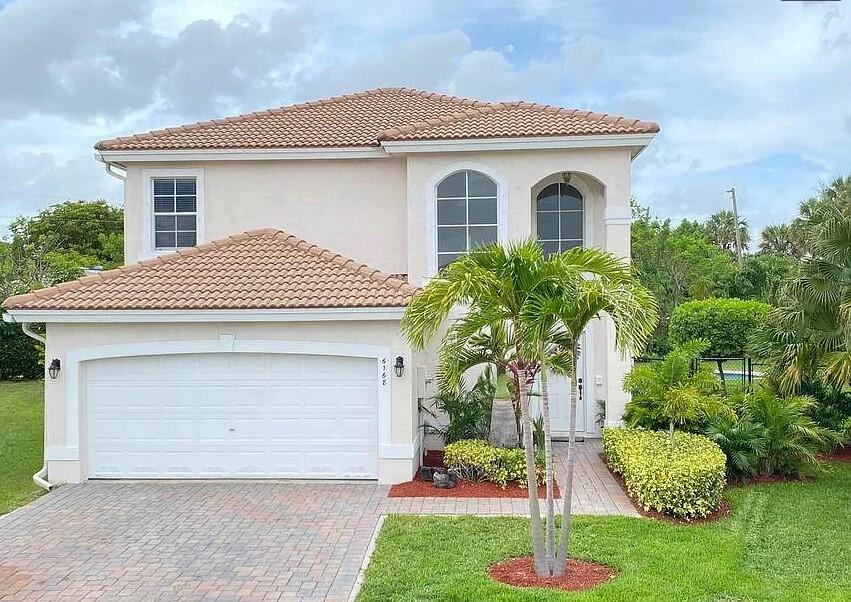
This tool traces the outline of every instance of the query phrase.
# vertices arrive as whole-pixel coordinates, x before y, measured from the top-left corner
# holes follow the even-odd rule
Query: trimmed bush
[[[717,445],[704,436],[681,432],[676,433],[674,447],[669,446],[668,433],[640,429],[608,428],[603,431],[604,447],[610,468],[616,473],[622,475],[628,493],[644,510],[653,510],[686,519],[705,517],[719,507],[725,482],[725,455]]]
[[[456,470],[462,479],[477,481],[488,481],[496,483],[503,487],[512,482],[522,487],[526,487],[526,472],[525,451],[520,448],[501,448],[490,445],[486,440],[468,439],[449,444],[445,447],[444,463],[447,468]],[[539,483],[543,483],[544,477],[544,459],[542,454],[537,454],[536,459],[536,469]]]
[[[755,301],[728,298],[715,298],[703,300],[685,302],[676,307],[672,314],[669,324],[669,342],[673,347],[694,339],[705,339],[710,343],[705,355],[719,357],[739,357],[746,354],[749,341],[755,329],[763,323],[772,307],[766,304]]]
[[[43,362],[43,350],[41,345],[23,333],[20,325],[2,321],[2,316],[0,316],[0,380],[31,379],[42,378],[44,373]]]

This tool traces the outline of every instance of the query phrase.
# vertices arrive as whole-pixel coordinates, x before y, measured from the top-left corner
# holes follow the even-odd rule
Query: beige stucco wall
[[[386,346],[392,359],[401,354],[408,368],[401,378],[394,375],[390,366],[391,408],[391,444],[402,449],[411,449],[410,458],[379,459],[379,479],[384,482],[395,482],[410,479],[417,464],[414,460],[418,439],[415,371],[409,368],[415,365],[410,349],[399,333],[398,322],[389,320],[366,320],[362,321],[182,323],[109,324],[80,324],[52,323],[48,325],[46,357],[61,359],[63,368],[58,379],[45,381],[45,444],[47,453],[65,448],[68,441],[66,419],[66,388],[70,364],[69,355],[72,351],[99,346],[153,342],[163,343],[164,349],[170,341],[216,341],[222,336],[232,335],[237,341],[304,341]],[[56,460],[48,462],[49,478],[56,482],[76,482],[86,477],[83,461]],[[78,393],[80,404],[78,427],[82,434],[85,412],[85,398],[84,394],[85,362],[79,362],[80,385]],[[85,438],[80,436],[80,459],[85,459]]]
[[[435,153],[409,155],[407,163],[407,219],[408,261],[407,272],[412,283],[421,284],[434,274],[435,267],[434,214],[436,185],[446,175],[460,169],[474,169],[488,174],[499,183],[501,230],[500,235],[503,243],[535,235],[533,198],[544,185],[561,180],[561,172],[571,172],[571,182],[584,194],[586,205],[585,244],[607,249],[623,257],[630,257],[630,230],[628,222],[630,206],[631,154],[627,148]],[[587,351],[592,360],[586,384],[587,413],[596,414],[596,400],[605,400],[608,425],[619,424],[627,398],[621,387],[622,377],[629,368],[628,359],[615,352],[612,326],[601,319],[590,327],[590,347]],[[426,355],[426,365],[434,367],[435,351],[433,346]]]
[[[151,163],[128,163],[125,187],[125,261],[130,263],[152,255],[150,218],[151,201],[145,193],[146,171],[174,169],[203,171],[203,223],[205,240],[214,240],[251,229],[272,227],[278,228],[389,273],[405,273],[407,268],[406,250],[405,159],[330,160],[228,161],[171,164]]]

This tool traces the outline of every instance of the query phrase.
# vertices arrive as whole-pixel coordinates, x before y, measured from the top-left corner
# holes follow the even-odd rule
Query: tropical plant
[[[760,426],[763,430],[764,446],[759,461],[759,474],[772,475],[799,475],[820,470],[824,466],[818,455],[829,450],[844,439],[841,434],[818,425],[809,415],[815,402],[812,398],[805,396],[780,397],[767,386],[762,386],[746,397],[742,417]]]
[[[525,453],[522,449],[514,448],[510,449],[492,446],[487,441],[472,439],[458,441],[447,445],[444,451],[444,462],[447,468],[457,472],[460,477],[467,480],[493,482],[504,488],[510,483],[515,483],[521,487],[527,487],[526,478]],[[535,467],[538,484],[544,479],[544,467],[543,454],[537,453]]]
[[[709,343],[703,355],[715,357],[722,383],[726,385],[723,366],[724,358],[743,357],[748,353],[748,342],[763,322],[773,307],[763,303],[739,299],[708,299],[685,302],[673,311],[669,325],[669,340],[672,346],[681,345],[687,341],[702,339]]]
[[[802,253],[801,245],[796,231],[791,225],[784,224],[766,226],[761,233],[760,251],[766,253],[784,255],[790,255],[796,257],[800,257]]]
[[[544,362],[546,369],[569,370],[574,384],[579,336],[591,319],[607,314],[614,322],[616,343],[621,350],[640,349],[655,324],[655,303],[647,291],[635,281],[627,264],[611,254],[597,249],[575,249],[545,257],[539,242],[528,240],[504,248],[498,245],[477,247],[445,268],[415,295],[402,320],[402,331],[413,347],[421,349],[437,332],[455,306],[463,306],[465,311],[453,320],[441,346],[492,331],[493,327],[505,328],[505,348],[514,352],[506,368],[516,389],[521,414],[531,528],[536,572],[543,576],[563,574],[567,563],[573,464],[575,460],[576,386],[572,385],[568,473],[565,484],[565,515],[558,555],[554,551],[555,523],[553,518],[552,462],[546,461],[547,501],[546,541],[541,520],[528,390],[532,382],[529,378]],[[551,456],[552,445],[548,421],[548,408],[542,391],[545,455]]]
[[[423,407],[420,409],[430,416],[433,422],[424,425],[425,430],[439,435],[445,444],[467,439],[487,439],[490,427],[491,406],[494,398],[494,385],[490,371],[486,370],[477,380],[474,386],[469,390],[462,384],[458,391],[439,390],[432,400],[434,410]],[[440,419],[445,416],[445,421]]]
[[[735,216],[733,212],[728,210],[722,210],[710,216],[704,226],[709,237],[720,249],[734,253],[737,251],[736,246],[736,229],[738,228],[739,238],[741,243],[742,251],[746,250],[750,241],[747,221],[740,217],[737,225]]]
[[[851,177],[838,180],[822,191],[820,197],[803,203],[797,226],[804,232],[809,253],[801,260],[798,272],[785,288],[778,308],[770,313],[763,328],[759,330],[755,350],[767,358],[773,367],[771,375],[785,394],[797,392],[805,380],[821,379],[827,384],[842,388],[851,386]]]
[[[636,365],[624,378],[623,388],[633,396],[625,408],[624,419],[629,426],[655,429],[668,428],[669,442],[673,447],[675,441],[674,432],[676,426],[693,428],[700,421],[731,413],[730,408],[719,395],[719,380],[707,366],[699,364],[699,358],[710,346],[707,340],[695,340],[686,342],[676,347],[661,360]]]
[[[719,416],[710,421],[704,432],[706,436],[721,448],[727,459],[727,476],[738,478],[756,475],[760,468],[760,463],[763,456],[766,444],[765,428],[760,424],[756,423],[749,415],[742,416]]]

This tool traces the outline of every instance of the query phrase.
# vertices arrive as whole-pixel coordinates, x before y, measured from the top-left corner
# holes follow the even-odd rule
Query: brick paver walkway
[[[387,486],[365,483],[320,483],[257,481],[189,481],[179,482],[99,481],[63,487],[0,520],[0,600],[281,600],[348,600],[380,515],[393,513],[436,514],[525,514],[525,500],[427,498],[413,499],[386,498]],[[580,444],[576,476],[576,513],[635,513],[598,458],[599,443]],[[563,464],[566,445],[558,444],[558,462]]]

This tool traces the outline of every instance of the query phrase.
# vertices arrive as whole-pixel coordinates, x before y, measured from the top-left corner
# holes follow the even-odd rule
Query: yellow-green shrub
[[[502,448],[494,447],[484,440],[468,439],[446,445],[444,452],[444,463],[447,468],[456,470],[463,479],[479,481],[489,481],[494,482],[504,487],[510,482],[514,482],[522,487],[526,487],[526,466],[524,450],[519,448]],[[539,454],[536,458],[536,466],[539,482],[543,482],[544,466],[543,456]]]
[[[719,507],[725,482],[725,457],[720,447],[704,436],[681,432],[676,433],[674,447],[669,446],[668,434],[662,431],[620,428],[608,428],[603,430],[603,443],[609,465],[614,472],[622,475],[628,494],[644,509],[667,513],[682,518],[697,518],[706,516]]]

